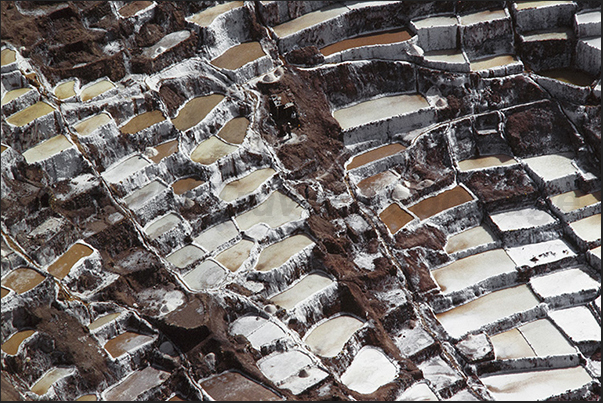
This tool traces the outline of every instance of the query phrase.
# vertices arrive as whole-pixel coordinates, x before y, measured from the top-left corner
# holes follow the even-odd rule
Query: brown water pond
[[[45,280],[45,277],[33,269],[25,268],[17,268],[9,273],[2,281],[3,286],[11,289],[19,294],[24,293],[34,288]]]
[[[347,165],[346,169],[349,170],[362,166],[374,161],[393,155],[407,148],[398,143],[394,143],[383,146],[377,148],[358,155],[353,158],[351,162]]]
[[[212,60],[211,64],[217,67],[232,70],[238,69],[246,64],[266,55],[259,42],[255,41],[251,42],[242,43],[229,49],[220,56]]]
[[[373,33],[352,38],[341,41],[322,48],[321,53],[326,56],[349,49],[364,46],[378,45],[396,43],[405,41],[411,38],[409,32],[403,29],[399,29],[394,31],[382,33]]]
[[[98,128],[110,122],[113,119],[106,113],[100,113],[102,114],[95,115],[89,118],[83,120],[74,125],[74,129],[76,130],[78,134],[82,136],[86,136],[91,134]]]
[[[154,148],[158,153],[154,156],[149,158],[154,162],[158,163],[164,158],[170,156],[178,151],[178,139],[170,141],[156,146]]]
[[[185,193],[190,190],[194,189],[199,186],[206,182],[193,178],[185,178],[176,181],[172,183],[172,187],[175,194],[180,195]]]
[[[63,83],[59,85],[55,88],[54,92],[57,98],[63,100],[63,99],[67,99],[71,97],[76,95],[74,87],[75,87],[75,81],[71,80],[73,81],[68,81]]]
[[[422,220],[448,209],[473,200],[473,198],[467,190],[460,186],[455,187],[445,191],[435,196],[430,197],[408,208],[408,209]]]
[[[233,272],[237,271],[242,264],[250,256],[250,252],[255,243],[244,239],[239,242],[233,246],[225,250],[216,256],[215,259],[217,261],[227,268]]]
[[[142,345],[154,340],[154,338],[150,336],[143,335],[132,332],[125,332],[108,341],[103,347],[110,353],[113,358],[116,358]]]
[[[246,132],[250,122],[246,117],[238,117],[233,119],[226,123],[218,133],[219,137],[228,142],[234,144],[241,144],[246,136]]]
[[[259,271],[268,271],[278,267],[285,263],[294,255],[306,247],[314,243],[310,238],[304,235],[294,235],[267,247],[261,252],[255,269]]]
[[[218,94],[212,94],[210,95],[197,97],[189,100],[174,119],[172,119],[172,122],[177,129],[181,131],[185,131],[196,125],[204,119],[208,113],[224,99],[224,95]]]
[[[485,156],[467,159],[458,162],[459,169],[462,171],[467,171],[475,169],[485,168],[497,166],[510,165],[518,162],[513,157],[506,155],[491,155],[489,156]]]
[[[33,90],[32,88],[26,87],[24,88],[20,88],[16,89],[6,92],[0,103],[2,106],[7,104],[13,100]]]
[[[25,339],[31,336],[35,333],[35,330],[25,330],[16,333],[12,335],[9,339],[2,344],[1,348],[6,354],[13,355],[17,354],[19,347]]]
[[[10,49],[3,49],[0,54],[0,60],[1,66],[4,66],[12,63],[16,61],[16,53],[14,50]]]
[[[215,136],[213,136],[208,139],[201,142],[191,153],[190,157],[192,161],[206,165],[209,165],[215,162],[219,159],[237,150],[238,147],[226,143]]]
[[[384,222],[392,234],[394,234],[400,229],[414,219],[412,215],[403,210],[398,204],[394,203],[389,206],[382,212],[378,215],[383,223]]]
[[[585,193],[580,190],[573,190],[565,193],[550,197],[551,202],[565,213],[591,205],[595,204],[601,201],[601,190],[593,193]]]
[[[141,114],[136,116],[130,120],[124,125],[120,129],[121,134],[133,134],[145,129],[157,123],[164,121],[165,118],[160,110],[145,112]]]
[[[114,84],[107,80],[102,80],[98,82],[83,89],[80,94],[80,97],[83,102],[90,100],[103,93],[115,88]]]
[[[200,382],[201,387],[216,401],[273,401],[282,400],[279,396],[260,384],[248,378],[237,372],[225,372],[221,374]]]
[[[55,277],[59,279],[62,279],[68,275],[72,267],[81,259],[92,254],[93,250],[84,244],[76,243],[66,252],[48,267],[47,271]]]
[[[154,2],[150,1],[133,1],[128,3],[119,9],[119,14],[126,18],[133,16],[138,12],[150,6]]]
[[[578,86],[585,87],[589,87],[594,81],[596,78],[585,72],[576,69],[568,68],[559,68],[555,69],[546,70],[538,72],[538,74],[547,77],[555,79],[560,81]]]

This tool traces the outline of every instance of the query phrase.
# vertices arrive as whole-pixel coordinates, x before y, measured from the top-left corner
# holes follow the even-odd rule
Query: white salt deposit
[[[507,251],[508,255],[513,259],[518,267],[526,265],[532,267],[557,261],[567,257],[572,257],[576,255],[565,241],[559,239],[510,248]]]
[[[139,155],[135,155],[123,161],[117,163],[110,167],[104,172],[101,175],[104,179],[110,183],[118,183],[129,176],[138,171],[144,168],[152,163],[143,157]]]
[[[192,270],[183,276],[183,280],[190,289],[197,291],[201,291],[219,285],[227,275],[227,270],[214,261],[208,259],[198,265]]]
[[[166,259],[177,267],[182,269],[195,261],[199,259],[205,254],[203,250],[198,247],[194,245],[186,245],[169,255]]]
[[[565,270],[557,271],[550,274],[530,278],[530,284],[535,293],[539,296],[544,299],[566,294],[571,294],[589,291],[596,291],[600,287],[599,282],[593,279],[583,271],[577,268],[573,268]]]
[[[426,383],[422,382],[414,384],[409,388],[405,390],[397,397],[396,401],[439,401],[438,397],[435,394],[429,387]]]
[[[577,343],[581,342],[596,341],[600,342],[601,338],[601,332],[600,325],[587,307],[583,306],[579,306],[571,308],[549,312],[549,316],[573,342]]]
[[[173,228],[182,222],[182,220],[177,214],[173,213],[169,213],[149,223],[144,229],[145,233],[149,236],[150,239],[155,239]]]
[[[207,251],[211,251],[215,249],[219,246],[235,237],[239,233],[236,227],[232,221],[225,221],[206,230],[196,237],[195,237],[193,241]]]
[[[545,155],[523,159],[523,162],[527,164],[529,168],[546,181],[552,180],[576,173],[577,169],[572,162],[572,154],[553,154],[549,155]]]
[[[396,367],[390,360],[381,350],[371,346],[364,346],[358,353],[350,365],[342,375],[341,380],[348,388],[362,394],[369,394],[374,392],[381,386],[393,381],[396,377],[398,371]]]

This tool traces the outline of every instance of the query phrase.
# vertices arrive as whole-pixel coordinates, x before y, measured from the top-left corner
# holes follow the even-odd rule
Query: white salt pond
[[[67,99],[72,97],[76,95],[75,90],[75,82],[76,81],[72,80],[60,84],[55,88],[54,93],[57,98],[61,100]]]
[[[118,318],[121,314],[120,312],[115,312],[117,313],[112,313],[101,316],[88,325],[88,329],[92,331],[97,329],[113,321]]]
[[[59,380],[68,376],[74,373],[74,368],[57,368],[52,369],[48,371],[31,387],[31,391],[39,396],[43,396],[47,393],[51,386]]]
[[[494,347],[495,355],[497,360],[515,359],[538,356],[542,357],[556,355],[576,354],[576,350],[548,319],[540,319],[490,337],[492,343]]]
[[[276,173],[275,169],[269,168],[257,170],[239,179],[230,182],[225,185],[219,196],[222,200],[229,202],[235,200],[240,197],[246,196],[256,190],[263,183]]]
[[[503,19],[507,17],[507,16],[504,10],[494,10],[492,11],[488,10],[460,16],[460,21],[461,25],[469,25],[473,24],[489,22],[494,20]]]
[[[7,104],[13,100],[33,90],[33,88],[26,87],[24,88],[20,88],[9,91],[7,91],[0,102],[1,105],[3,106]]]
[[[459,169],[464,172],[476,169],[488,168],[490,167],[512,165],[518,162],[512,157],[507,155],[500,154],[496,154],[498,155],[493,155],[477,157],[464,160],[458,162]]]
[[[199,382],[202,387],[211,397],[217,401],[277,401],[282,399],[276,394],[262,385],[237,372],[229,371]]]
[[[122,199],[129,208],[133,209],[137,209],[141,207],[147,203],[151,199],[159,194],[169,187],[158,180],[154,180],[141,188],[136,190]]]
[[[352,336],[356,331],[362,327],[364,323],[357,318],[347,315],[339,315],[341,316],[332,317],[315,327],[305,336],[304,341],[315,354],[325,357],[334,357],[340,353],[345,344]]]
[[[551,6],[557,5],[568,4],[573,4],[573,1],[556,0],[552,1],[546,0],[541,1],[519,1],[514,3],[517,10],[523,10],[531,8],[535,8]]]
[[[235,219],[240,229],[244,231],[249,229],[259,223],[264,223],[272,228],[278,227],[288,222],[301,219],[305,210],[297,203],[290,198],[279,191],[275,191],[263,202],[250,210],[239,215]]]
[[[444,50],[438,50],[426,52],[424,54],[424,59],[430,61],[434,62],[455,63],[466,63],[466,60],[464,54],[455,49],[448,49]]]
[[[144,229],[144,231],[151,240],[155,239],[167,232],[182,222],[182,220],[177,214],[173,213],[169,213],[155,220],[148,224]]]
[[[60,134],[60,135],[50,138],[27,150],[22,155],[29,164],[36,162],[42,161],[48,158],[74,146],[64,135]]]
[[[416,366],[422,371],[422,372],[425,379],[429,381],[431,386],[436,390],[440,390],[451,386],[463,379],[459,374],[457,370],[453,369],[447,362],[438,355],[429,358]]]
[[[152,46],[143,49],[142,54],[145,58],[153,59],[182,42],[189,38],[192,32],[185,30],[181,31],[173,32],[165,36]]]
[[[25,268],[18,268],[8,273],[2,280],[2,285],[14,291],[18,294],[24,293],[34,288],[47,278],[33,269]]]
[[[110,183],[118,183],[129,176],[138,171],[152,164],[148,160],[143,157],[139,155],[135,155],[130,157],[125,160],[111,166],[104,172],[101,175],[104,179]]]
[[[244,5],[244,1],[231,1],[211,7],[210,7],[186,19],[188,21],[196,24],[202,27],[210,25],[214,20],[217,16],[233,9],[240,7]]]
[[[278,37],[282,38],[302,30],[311,26],[316,25],[328,20],[336,17],[348,11],[347,7],[337,4],[315,11],[305,14],[297,18],[273,27],[274,31]]]
[[[245,65],[266,55],[262,48],[260,43],[256,41],[239,44],[227,50],[221,55],[210,62],[214,66],[230,70],[235,70]]]
[[[447,293],[457,291],[491,277],[497,276],[506,273],[515,273],[515,264],[503,249],[495,249],[457,260],[446,266],[432,271],[433,276],[443,293]]]
[[[439,401],[439,400],[433,391],[429,387],[426,383],[422,382],[414,384],[410,387],[402,392],[397,398],[396,401]]]
[[[530,278],[530,284],[535,293],[542,298],[545,299],[565,294],[575,294],[590,290],[596,292],[600,286],[599,282],[593,279],[583,271],[577,268],[564,269],[566,270],[555,271],[549,274]]]
[[[369,394],[374,392],[380,387],[392,381],[396,378],[398,372],[397,368],[385,354],[381,350],[371,346],[364,346],[357,354],[350,365],[341,376],[341,381],[350,389],[362,394]]]
[[[205,252],[197,246],[193,245],[186,245],[166,257],[166,261],[167,260],[174,265],[179,268],[184,268],[190,264],[204,256]]]
[[[573,154],[553,154],[549,155],[545,155],[523,159],[523,162],[533,171],[539,176],[546,181],[548,181],[574,174],[577,172],[577,168],[573,164],[571,158]]]
[[[589,309],[585,305],[571,308],[554,311],[549,311],[548,315],[574,343],[587,342],[601,342],[601,329],[599,324]]]
[[[556,219],[546,212],[542,210],[531,207],[522,209],[504,212],[491,215],[490,217],[496,226],[502,231],[513,231],[521,229],[533,228],[556,223]]]
[[[190,157],[192,161],[206,165],[212,164],[221,158],[236,151],[238,147],[226,143],[215,136],[213,136],[203,141],[191,152]]]
[[[194,242],[207,251],[211,251],[215,249],[219,246],[237,236],[239,232],[232,221],[226,221],[207,229],[194,239]]]
[[[194,98],[186,102],[172,122],[177,129],[181,131],[185,131],[195,126],[203,120],[212,109],[216,106],[224,99],[224,95],[218,94],[212,94],[210,95],[202,96]]]
[[[270,344],[276,340],[286,336],[285,332],[279,327],[273,323],[265,319],[258,316],[247,316],[237,319],[232,325],[230,331],[231,335],[237,335],[239,334],[245,336],[256,350],[259,350],[263,345]]]
[[[551,203],[562,211],[566,213],[598,203],[601,201],[601,191],[590,193],[585,193],[579,190],[575,190],[550,197]]]
[[[104,391],[102,395],[102,400],[111,401],[131,401],[136,400],[137,397],[144,392],[161,384],[170,377],[170,373],[156,369],[151,366],[149,366],[142,370],[135,371],[127,376],[125,379],[109,388]]]
[[[22,343],[36,332],[35,330],[23,330],[25,331],[20,331],[10,336],[7,340],[2,343],[1,348],[2,351],[9,355],[15,355],[17,354]]]
[[[477,59],[470,62],[470,71],[481,71],[503,66],[505,66],[516,63],[517,61],[516,57],[512,55],[507,54],[503,55],[500,55]]]
[[[51,113],[56,109],[44,101],[39,101],[33,105],[21,110],[6,118],[6,122],[12,125],[20,127],[24,126],[30,123],[36,119]]]
[[[480,379],[486,387],[495,400],[506,401],[532,401],[545,399],[550,396],[557,395],[569,390],[577,389],[591,382],[592,378],[588,374],[584,368],[578,367],[506,374],[488,375],[481,376]]]
[[[75,124],[74,128],[79,135],[83,136],[87,136],[93,133],[98,128],[107,124],[112,121],[111,116],[106,113],[101,113],[88,118],[87,118]]]
[[[426,99],[421,94],[403,94],[383,97],[366,101],[350,106],[339,109],[333,112],[333,115],[344,131],[345,130],[372,122],[387,119],[396,116],[420,110],[430,106]]]
[[[217,286],[227,277],[227,271],[217,263],[208,259],[199,264],[192,270],[183,276],[183,280],[189,288],[195,291],[200,291]]]
[[[249,256],[252,248],[254,247],[255,243],[249,240],[243,239],[234,245],[218,254],[214,259],[233,272],[237,271],[243,263]]]
[[[266,377],[274,383],[280,382],[291,376],[296,374],[306,367],[312,365],[312,361],[308,355],[298,350],[289,350],[289,351],[272,355],[258,361],[257,364],[259,368]]]
[[[259,257],[255,269],[259,271],[268,271],[281,266],[293,256],[305,248],[315,243],[310,238],[305,235],[295,235],[290,237],[269,246],[262,250]]]
[[[466,230],[453,235],[448,238],[445,248],[446,252],[450,254],[470,248],[485,244],[491,243],[497,241],[488,229],[482,225],[480,225]]]
[[[113,338],[106,343],[104,347],[111,355],[114,359],[120,356],[138,348],[155,340],[154,337],[144,335],[131,332],[125,332]]]
[[[539,265],[550,263],[560,260],[567,257],[572,257],[577,255],[572,250],[567,243],[560,239],[556,239],[554,240],[520,246],[507,249],[507,253],[511,257],[518,267],[525,266],[533,267]]]
[[[483,326],[492,323],[516,313],[526,311],[533,308],[538,305],[539,301],[526,285],[519,286],[503,289],[480,297],[472,301],[442,313],[436,315],[439,321],[450,335],[455,338],[459,338],[468,332],[479,329]]]
[[[591,216],[578,220],[569,224],[570,228],[574,231],[579,238],[587,242],[592,242],[597,240],[601,238],[601,214],[596,214]]]
[[[86,87],[81,90],[80,97],[83,103],[94,98],[116,87],[112,82],[106,80],[102,80]]]
[[[334,283],[332,280],[325,275],[314,273],[308,275],[292,286],[284,291],[274,296],[270,300],[271,302],[287,310],[294,308],[297,304],[324,289]]]

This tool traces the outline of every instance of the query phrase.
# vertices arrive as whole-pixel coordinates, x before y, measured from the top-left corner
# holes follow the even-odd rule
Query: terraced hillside
[[[2,400],[600,400],[601,377],[601,20],[600,1],[415,1],[45,2],[1,2],[1,170]]]

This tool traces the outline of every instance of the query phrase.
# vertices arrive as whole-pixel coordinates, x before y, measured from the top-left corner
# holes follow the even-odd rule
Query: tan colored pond
[[[495,400],[514,401],[530,401],[543,400],[551,396],[561,394],[569,390],[575,390],[591,382],[592,379],[583,367],[578,366],[571,368],[554,369],[537,371],[489,375],[485,375],[479,378]]]
[[[499,166],[512,165],[518,162],[512,157],[507,155],[498,154],[500,155],[495,155],[485,156],[463,160],[458,162],[459,169],[462,171],[467,171],[477,169]]]
[[[59,279],[62,279],[68,275],[72,267],[81,259],[92,254],[93,250],[86,245],[77,243],[72,246],[52,264],[48,267],[47,271],[55,277]]]
[[[346,169],[349,170],[362,166],[374,161],[393,155],[406,149],[407,148],[398,143],[394,143],[383,146],[377,148],[358,155],[353,158],[347,166]]]
[[[259,205],[248,211],[239,215],[235,219],[240,229],[244,231],[249,229],[259,223],[264,223],[273,228],[278,227],[288,222],[298,220],[302,217],[304,210],[301,206],[290,198],[279,191],[275,191],[263,202]]]
[[[462,16],[460,16],[460,23],[463,25],[469,25],[479,23],[488,22],[494,20],[506,18],[506,14],[504,10],[487,10]]]
[[[255,269],[259,271],[268,271],[273,269],[279,267],[290,259],[294,255],[301,251],[301,250],[314,243],[310,238],[304,235],[295,235],[290,237],[269,246],[262,250],[261,252]]]
[[[490,337],[492,343],[494,348],[496,360],[516,359],[536,356],[536,355],[526,340],[518,329],[515,328],[510,330]]]
[[[144,230],[147,235],[150,239],[155,239],[173,228],[177,225],[182,222],[179,216],[173,213],[170,213],[154,221],[147,226]]]
[[[516,313],[528,310],[534,308],[539,302],[526,284],[518,286],[504,289],[487,294],[465,304],[436,315],[437,318],[449,334],[453,337],[457,338],[473,330],[476,330],[487,324],[492,323]]]
[[[54,93],[57,98],[62,100],[67,99],[76,95],[75,90],[75,82],[76,81],[73,80],[62,83],[55,88]]]
[[[473,247],[493,242],[495,242],[495,238],[486,227],[480,225],[476,227],[463,231],[448,238],[445,248],[446,252],[450,254]]]
[[[273,401],[282,400],[279,396],[260,384],[248,378],[237,372],[233,372],[229,371],[200,382],[201,387],[216,401]]]
[[[219,159],[237,150],[237,146],[230,145],[221,140],[217,136],[213,136],[208,139],[200,143],[191,153],[190,158],[195,162],[207,165],[213,164],[215,162]]]
[[[457,260],[446,266],[432,271],[433,276],[443,293],[447,293],[457,291],[491,277],[506,273],[511,273],[515,272],[515,264],[503,249],[495,249],[493,250],[484,252]]]
[[[405,41],[411,38],[409,32],[403,29],[395,30],[395,31],[377,34],[373,33],[352,38],[341,41],[322,48],[321,53],[326,56],[346,50],[358,47],[396,43]]]
[[[473,61],[471,61],[470,66],[471,71],[481,71],[502,66],[504,66],[518,62],[514,55],[498,55],[496,56],[488,57]]]
[[[169,187],[158,180],[155,180],[140,188],[133,192],[127,196],[123,199],[125,203],[128,207],[132,209],[136,209],[141,207],[151,199],[162,192]]]
[[[102,80],[98,82],[85,88],[81,91],[80,96],[82,103],[92,99],[116,87],[114,84],[107,80]]]
[[[595,204],[601,201],[601,190],[593,193],[585,193],[580,190],[574,190],[569,192],[563,193],[555,196],[551,196],[550,199],[553,205],[554,205],[564,212],[568,213],[575,210]]]
[[[95,330],[114,320],[122,314],[118,312],[116,313],[112,313],[99,317],[98,318],[88,325],[88,329],[91,330]]]
[[[217,261],[225,267],[233,272],[237,271],[242,264],[250,256],[250,252],[255,243],[248,240],[243,239],[231,247],[225,250],[216,256],[215,259]]]
[[[62,134],[44,141],[33,147],[25,151],[22,155],[29,164],[44,160],[65,150],[73,146],[73,144]]]
[[[163,159],[177,152],[178,150],[178,139],[169,141],[156,146],[154,148],[158,153],[154,156],[149,158],[154,162],[159,163]]]
[[[578,86],[584,87],[588,87],[595,81],[594,77],[587,73],[582,71],[570,68],[559,68],[557,69],[552,69],[538,72],[538,74],[547,77],[551,78],[567,83]]]
[[[9,65],[10,64],[16,61],[16,51],[6,48],[7,49],[3,49],[0,53],[0,58],[1,66]]]
[[[116,358],[126,353],[154,340],[154,338],[150,336],[143,335],[128,331],[117,336],[108,341],[103,347],[110,353],[113,358]]]
[[[595,241],[601,238],[601,214],[597,214],[592,216],[584,218],[569,224],[569,225],[579,238],[583,239],[587,242]]]
[[[210,7],[186,19],[202,27],[210,25],[214,20],[217,16],[235,8],[240,7],[244,5],[244,1],[232,1]]]
[[[240,197],[248,195],[260,187],[259,186],[276,173],[275,169],[269,168],[256,170],[240,179],[232,181],[225,185],[219,196],[223,201],[229,202],[235,200]]]
[[[220,94],[212,94],[210,95],[197,97],[187,101],[183,108],[179,112],[177,116],[171,121],[177,129],[181,131],[185,131],[195,126],[205,118],[210,111],[224,99],[224,95]]]
[[[12,335],[9,339],[2,344],[1,349],[7,354],[12,355],[16,355],[18,351],[20,346],[24,340],[34,334],[36,330],[25,330],[16,333]]]
[[[398,181],[398,177],[391,171],[388,170],[371,176],[360,181],[357,185],[362,194],[368,197],[372,197],[376,195],[378,191],[379,191],[389,185],[394,183]]]
[[[20,294],[24,293],[34,288],[46,279],[46,277],[34,270],[27,268],[17,268],[6,275],[2,281],[2,285]]]
[[[133,1],[128,3],[119,9],[119,14],[126,18],[133,16],[138,12],[150,6],[154,2],[150,1]]]
[[[287,310],[294,308],[299,303],[314,294],[333,284],[332,280],[326,276],[321,274],[309,274],[297,283],[286,290],[274,296],[270,300],[271,302]]]
[[[157,123],[161,122],[165,120],[165,118],[160,110],[145,112],[136,116],[131,119],[124,125],[120,127],[120,132],[123,134],[134,134],[151,126]]]
[[[448,209],[473,200],[473,198],[466,189],[460,186],[455,187],[445,191],[435,196],[429,197],[410,207],[408,209],[422,220]]]
[[[3,145],[1,145],[0,148],[1,151],[0,152],[4,152],[8,147],[7,147]]]
[[[141,394],[146,391],[159,385],[169,378],[170,373],[156,369],[150,365],[142,370],[136,371],[130,374],[123,380],[119,383],[112,386],[103,392],[102,400],[109,401],[134,401]]]
[[[2,106],[7,104],[13,100],[31,91],[33,91],[33,88],[26,87],[24,88],[20,88],[6,92],[0,103],[1,103]]]
[[[6,296],[10,293],[10,290],[4,287],[0,287],[0,298],[4,298]]]
[[[53,368],[44,374],[31,388],[31,392],[32,392],[40,396],[45,395],[53,384],[59,380],[73,373],[73,370],[69,368]]]
[[[172,183],[172,187],[175,194],[181,195],[191,190],[196,188],[206,182],[193,178],[185,178],[176,181]]]
[[[391,117],[416,111],[430,107],[427,101],[421,94],[399,95],[386,96],[379,98],[366,101],[350,106],[339,109],[333,112],[334,117],[338,122],[344,131],[345,130],[372,122],[386,119]]]
[[[352,336],[355,332],[363,326],[363,322],[349,315],[342,315],[334,318],[331,318],[314,328],[304,339],[305,342],[313,352],[323,357],[335,357],[341,351],[345,344]]]
[[[222,127],[218,133],[219,137],[228,142],[234,144],[241,144],[246,136],[246,132],[250,122],[246,117],[237,117],[229,121]]]
[[[256,41],[252,42],[248,42],[237,45],[229,49],[220,56],[212,60],[210,63],[215,66],[221,68],[232,70],[238,69],[246,64],[266,55],[262,48],[260,43]]]
[[[80,136],[87,136],[93,133],[97,129],[102,126],[112,121],[111,116],[106,113],[102,113],[83,120],[74,125],[74,128]]]
[[[98,399],[96,395],[94,394],[85,394],[87,395],[83,395],[77,398],[76,401],[97,401]]]
[[[56,109],[45,102],[40,101],[6,118],[6,121],[11,124],[20,127],[24,126],[28,124],[36,119],[46,115],[54,111]]]
[[[381,221],[385,223],[391,233],[394,234],[403,227],[415,218],[405,211],[396,203],[393,203],[378,215]]]
[[[279,25],[273,27],[274,31],[278,37],[285,37],[306,28],[336,17],[348,11],[348,9],[345,5],[335,4],[334,5],[326,7],[322,9],[305,14],[299,17]]]

